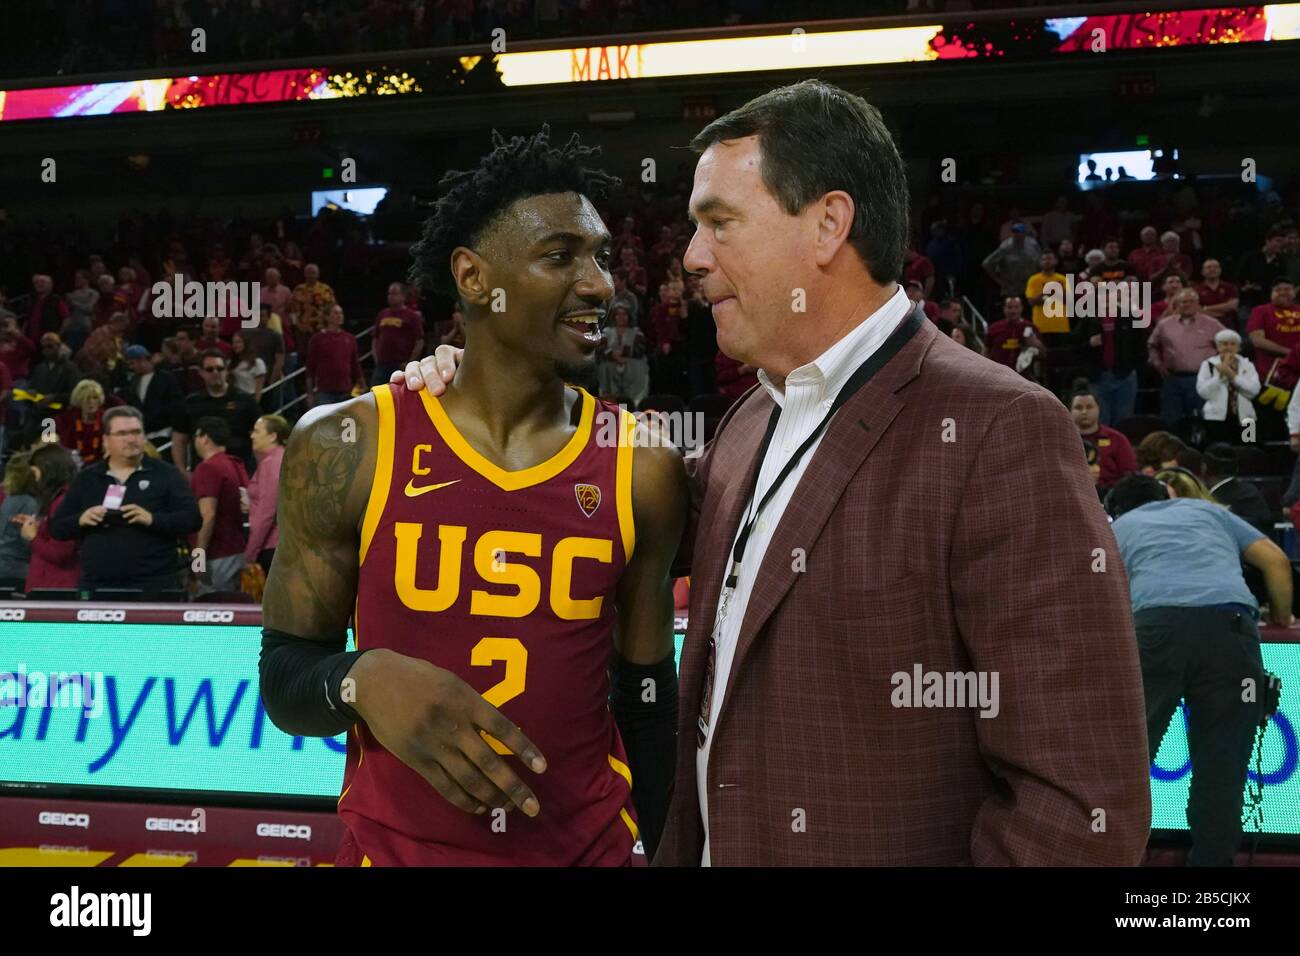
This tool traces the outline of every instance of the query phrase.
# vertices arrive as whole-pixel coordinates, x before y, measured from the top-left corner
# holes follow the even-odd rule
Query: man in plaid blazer
[[[691,461],[694,517],[690,622],[681,660],[676,781],[656,865],[857,865],[1138,864],[1150,829],[1150,796],[1142,689],[1126,577],[1069,414],[1053,394],[942,336],[918,309],[909,314],[895,282],[906,243],[906,187],[901,161],[876,111],[858,98],[816,81],[771,92],[709,125],[691,144],[701,152],[690,209],[698,227],[684,261],[711,298],[721,350],[762,370],[759,384],[732,406],[703,455]],[[835,413],[765,507],[756,474],[767,488],[826,409]],[[863,363],[877,366],[856,389],[838,382]],[[842,151],[819,181],[817,155]],[[793,438],[781,439],[782,418],[796,421]],[[741,606],[720,614],[721,596]]]

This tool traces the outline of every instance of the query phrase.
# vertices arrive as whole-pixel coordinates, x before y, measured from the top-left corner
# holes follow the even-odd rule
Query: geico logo
[[[183,621],[189,623],[228,623],[234,620],[234,612],[230,610],[188,610],[183,613]]]
[[[275,824],[269,823],[259,823],[256,827],[257,836],[310,840],[312,831],[310,825]]]
[[[479,537],[474,547],[474,568],[484,583],[515,588],[515,593],[504,594],[475,589],[471,592],[470,614],[514,618],[530,616],[541,602],[541,582],[537,571],[529,565],[507,560],[510,553],[536,558],[541,557],[543,545],[541,534],[491,529]],[[397,544],[394,584],[400,601],[412,610],[437,613],[448,610],[460,595],[462,553],[468,530],[465,526],[438,525],[439,551],[436,589],[429,589],[416,586],[419,543],[425,529],[422,523],[398,522],[393,526]],[[571,594],[574,562],[583,559],[612,564],[613,541],[586,537],[567,537],[559,540],[552,549],[549,600],[555,615],[563,620],[592,620],[600,617],[603,598],[575,599]]]
[[[146,818],[145,825],[146,830],[152,831],[200,833],[199,821],[195,819],[171,818],[152,818]]]
[[[84,609],[77,612],[77,621],[82,622],[121,622],[125,620],[125,610]]]
[[[85,813],[64,813],[44,811],[38,814],[38,823],[46,825],[88,828],[90,823],[90,816]]]
[[[4,608],[0,610],[0,621],[25,621],[25,609]]]

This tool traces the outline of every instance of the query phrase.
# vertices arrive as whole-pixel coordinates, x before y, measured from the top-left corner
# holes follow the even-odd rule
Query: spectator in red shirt
[[[1268,373],[1275,361],[1286,357],[1292,348],[1300,343],[1300,309],[1295,306],[1295,285],[1288,278],[1276,278],[1272,285],[1270,303],[1255,307],[1250,314],[1247,327],[1255,352],[1254,359],[1261,383],[1268,384]]]
[[[1202,311],[1226,325],[1234,325],[1239,301],[1239,293],[1235,284],[1222,279],[1222,268],[1218,259],[1208,258],[1202,263],[1201,272],[1203,280],[1194,286],[1199,296]]]
[[[1069,410],[1083,440],[1095,446],[1098,451],[1100,469],[1096,483],[1100,488],[1108,489],[1126,475],[1137,470],[1136,456],[1130,442],[1121,432],[1100,423],[1100,404],[1095,393],[1087,385],[1086,379],[1075,383]]]
[[[928,299],[932,292],[935,281],[935,269],[931,260],[918,252],[915,248],[908,248],[904,255],[904,262],[903,279],[905,284],[915,281],[921,286],[923,298]]]
[[[387,289],[387,306],[377,314],[373,334],[373,344],[375,363],[371,385],[386,384],[393,372],[404,367],[407,362],[417,360],[422,354],[424,342],[424,324],[422,315],[416,310],[406,305],[406,290],[402,282],[392,282]]]
[[[28,375],[31,361],[39,353],[33,341],[19,331],[17,318],[11,314],[0,319],[0,363],[7,367],[14,382],[24,382]]]
[[[309,340],[306,376],[311,407],[341,402],[351,397],[353,389],[364,389],[364,381],[355,336],[342,329],[344,315],[342,307],[335,304],[326,316],[326,328]]]
[[[37,510],[34,515],[26,516],[20,527],[20,533],[31,549],[25,588],[26,593],[38,588],[79,588],[80,567],[76,540],[56,540],[49,533],[49,517],[61,504],[69,484],[77,472],[77,465],[69,451],[58,444],[45,443],[31,453],[29,465],[36,487]]]
[[[1149,279],[1154,263],[1159,259],[1163,258],[1164,252],[1157,242],[1158,233],[1154,227],[1149,225],[1142,228],[1140,232],[1140,246],[1132,251],[1127,258],[1134,275],[1143,280]]]
[[[106,273],[98,278],[99,297],[95,305],[92,320],[93,329],[97,329],[107,324],[116,313],[125,313],[133,319],[134,313],[133,304],[128,302],[127,296],[117,287],[113,276]],[[129,325],[135,325],[133,320]]]
[[[243,462],[225,450],[230,438],[230,424],[222,418],[208,416],[199,419],[194,427],[193,438],[196,453],[202,460],[192,474],[192,488],[202,519],[202,525],[196,534],[195,547],[203,551],[205,571],[195,573],[198,595],[212,592],[238,590],[239,576],[244,564],[243,505],[249,481]]]
[[[740,363],[719,351],[715,357],[715,380],[718,392],[732,398],[738,398],[758,382],[755,368],[747,364]]]
[[[192,394],[203,389],[204,383],[201,368],[202,358],[198,345],[198,330],[192,326],[185,326],[176,330],[174,337],[176,349],[176,366],[172,370],[185,395]]]
[[[222,318],[215,316],[207,316],[202,321],[202,336],[195,344],[196,350],[201,353],[213,349],[219,350],[229,363],[234,353],[232,346],[221,338]]]
[[[102,386],[93,379],[82,379],[72,390],[69,400],[69,407],[62,411],[54,421],[60,444],[77,454],[83,466],[94,464],[103,456],[103,426],[102,422],[105,396]]]
[[[1037,381],[1035,366],[1041,368],[1046,348],[1031,322],[1024,318],[1024,304],[1019,295],[1011,295],[1004,298],[1002,305],[1003,318],[989,326],[987,337],[987,356]],[[1038,353],[1024,368],[1019,368],[1021,352],[1031,348]]]
[[[257,467],[248,484],[249,509],[248,514],[249,534],[244,553],[245,566],[259,564],[265,573],[269,573],[278,541],[277,509],[279,479],[284,450],[290,431],[289,423],[280,415],[266,415],[258,419],[251,432],[252,449],[257,459]]]
[[[34,292],[28,313],[27,336],[33,341],[39,341],[42,335],[50,332],[59,333],[70,311],[62,298],[53,291],[53,280],[49,275],[37,274],[32,279]]]
[[[1164,298],[1151,304],[1151,323],[1149,328],[1154,329],[1184,289],[1185,285],[1182,276],[1174,272],[1164,277],[1161,286]]]
[[[1188,255],[1180,251],[1181,240],[1178,234],[1170,230],[1161,235],[1162,254],[1151,259],[1151,270],[1148,277],[1152,282],[1162,282],[1166,275],[1177,274],[1186,279],[1194,275],[1192,260]]]

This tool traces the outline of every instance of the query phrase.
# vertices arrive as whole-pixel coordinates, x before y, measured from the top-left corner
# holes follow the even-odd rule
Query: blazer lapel
[[[838,411],[809,462],[771,540],[760,565],[743,620],[724,695],[718,726],[725,718],[736,677],[756,639],[801,572],[796,570],[795,548],[810,554],[830,515],[852,479],[906,402],[894,393],[919,373],[921,360],[937,335],[935,327],[918,309],[923,324],[901,350]],[[740,518],[738,508],[730,526],[734,528]]]

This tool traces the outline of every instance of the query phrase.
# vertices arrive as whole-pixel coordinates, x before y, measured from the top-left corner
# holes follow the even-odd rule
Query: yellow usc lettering
[[[507,560],[510,553],[536,558],[543,555],[543,542],[540,534],[490,529],[478,538],[474,547],[474,568],[484,584],[514,588],[513,593],[492,592],[478,588],[471,590],[471,615],[523,618],[535,612],[541,601],[541,580],[535,568]],[[462,552],[469,531],[465,526],[438,525],[439,555],[436,588],[421,588],[415,583],[424,524],[412,522],[396,522],[393,531],[397,542],[394,579],[398,599],[411,610],[436,613],[449,609],[460,596]],[[579,558],[612,564],[614,543],[610,540],[579,536],[562,537],[552,548],[549,599],[552,611],[562,620],[591,620],[600,617],[604,598],[577,599],[572,596],[573,565]]]

